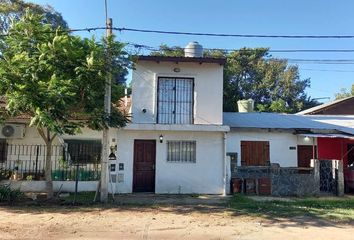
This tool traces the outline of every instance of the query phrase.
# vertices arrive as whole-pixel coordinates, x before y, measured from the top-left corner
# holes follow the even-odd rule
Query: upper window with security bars
[[[157,123],[162,124],[193,124],[194,122],[193,116],[194,108],[193,110],[194,102],[194,78],[174,78],[160,77],[158,80],[158,95],[157,106],[158,110],[157,115]]]

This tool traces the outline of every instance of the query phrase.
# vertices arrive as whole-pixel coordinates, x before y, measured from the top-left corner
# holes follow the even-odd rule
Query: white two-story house
[[[225,59],[203,58],[201,46],[192,42],[186,50],[186,57],[139,56],[132,75],[132,100],[131,111],[132,121],[123,129],[117,131],[117,159],[115,163],[117,167],[111,169],[113,176],[118,177],[114,181],[114,191],[121,193],[142,192],[165,193],[197,193],[220,194],[225,193],[227,185],[225,179],[227,174],[225,160],[225,133],[229,131],[229,127],[223,125],[222,121],[223,95],[223,67]]]

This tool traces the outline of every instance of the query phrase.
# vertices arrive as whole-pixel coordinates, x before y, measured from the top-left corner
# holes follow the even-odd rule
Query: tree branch
[[[40,135],[45,142],[47,146],[48,143],[48,140],[46,136],[45,135],[44,131],[42,127],[38,127],[37,130]]]
[[[51,143],[50,132],[48,128],[46,129],[47,131],[47,143]]]
[[[51,138],[50,137],[50,142],[52,142],[57,135],[55,132]]]

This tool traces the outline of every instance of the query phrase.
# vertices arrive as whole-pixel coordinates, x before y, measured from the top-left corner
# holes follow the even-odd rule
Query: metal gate
[[[338,160],[321,160],[319,161],[320,165],[320,191],[324,193],[328,193],[336,195],[338,194]]]

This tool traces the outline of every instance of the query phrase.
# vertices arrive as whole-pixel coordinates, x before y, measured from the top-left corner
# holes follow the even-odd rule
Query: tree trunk
[[[52,157],[52,145],[53,141],[56,136],[54,133],[52,137],[48,128],[45,135],[43,128],[37,128],[38,132],[43,139],[46,145],[46,149],[45,168],[45,175],[46,187],[47,199],[49,199],[53,198],[53,191],[52,172],[52,161],[51,163]]]
[[[49,199],[53,198],[53,191],[52,172],[52,161],[51,163],[52,155],[52,142],[48,142],[46,145],[46,152],[45,169],[45,173],[46,187],[47,199]]]

